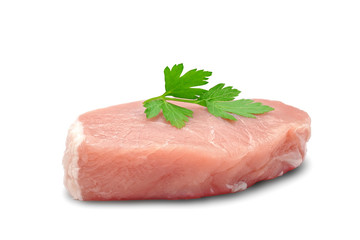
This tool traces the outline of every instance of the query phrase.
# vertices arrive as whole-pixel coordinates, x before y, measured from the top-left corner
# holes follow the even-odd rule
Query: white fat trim
[[[67,140],[66,145],[66,149],[63,160],[64,170],[65,170],[64,183],[66,187],[74,199],[82,200],[82,196],[80,187],[78,181],[79,165],[78,167],[79,156],[78,149],[82,142],[84,141],[85,137],[83,130],[83,124],[77,119],[71,126],[68,132]]]
[[[247,183],[243,181],[239,181],[239,182],[232,185],[230,184],[226,184],[226,187],[232,190],[232,192],[237,192],[242,191],[247,189]]]
[[[302,156],[299,151],[294,151],[287,153],[277,157],[281,159],[281,161],[282,161],[287,163],[292,166],[296,168],[297,167],[301,164],[303,160]]]

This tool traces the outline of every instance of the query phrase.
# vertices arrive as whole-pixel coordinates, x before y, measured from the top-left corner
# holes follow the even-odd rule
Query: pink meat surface
[[[74,199],[83,200],[119,200],[142,199],[190,199],[242,191],[259,181],[275,178],[299,166],[303,161],[306,150],[306,143],[310,136],[310,118],[305,112],[277,101],[257,100],[276,109],[266,114],[259,115],[254,119],[236,116],[238,121],[225,120],[209,114],[203,106],[176,103],[194,111],[193,116],[183,129],[178,129],[170,125],[161,114],[153,119],[146,119],[142,102],[134,102],[91,111],[80,116],[71,127],[68,135],[63,163],[65,171],[65,185]]]

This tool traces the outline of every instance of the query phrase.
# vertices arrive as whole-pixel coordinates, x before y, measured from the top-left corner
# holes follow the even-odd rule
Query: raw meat
[[[153,119],[146,119],[141,101],[114,106],[85,113],[78,118],[69,130],[63,163],[65,171],[64,183],[73,198],[81,200],[119,200],[142,199],[190,199],[242,191],[259,181],[275,178],[297,167],[302,163],[306,150],[306,143],[310,136],[310,118],[305,112],[277,101],[257,100],[276,109],[271,112],[260,115],[253,119],[236,116],[238,121],[225,120],[209,114],[206,108],[192,104],[178,104],[193,110],[194,114],[184,128],[178,129],[170,125],[161,114]]]

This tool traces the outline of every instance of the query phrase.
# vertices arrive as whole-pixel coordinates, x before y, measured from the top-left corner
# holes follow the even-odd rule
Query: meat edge
[[[273,179],[279,177],[292,170],[300,166],[304,162],[307,150],[306,144],[310,138],[311,133],[310,124],[310,119],[309,122],[295,127],[290,127],[285,131],[283,136],[279,140],[272,150],[268,152],[266,157],[268,160],[265,164],[255,171],[250,173],[246,173],[244,178],[243,174],[238,174],[241,176],[234,184],[227,183],[226,186],[229,189],[234,193],[243,191],[255,184],[264,181]],[[250,181],[246,179],[246,175],[254,175],[257,177],[251,177],[259,179],[255,181]],[[235,169],[239,169],[238,165],[236,165]],[[282,153],[278,155],[279,151]],[[240,173],[242,171],[237,171]]]
[[[79,187],[78,178],[79,168],[78,164],[79,158],[79,154],[78,149],[82,142],[84,141],[85,137],[82,123],[77,119],[70,127],[68,133],[66,144],[66,148],[65,153],[63,159],[63,166],[65,171],[64,180],[64,184],[67,189],[71,195],[74,199],[83,200],[80,185]]]

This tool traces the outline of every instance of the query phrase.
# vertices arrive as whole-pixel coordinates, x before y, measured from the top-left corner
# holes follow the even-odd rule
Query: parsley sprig
[[[167,66],[164,70],[165,80],[165,93],[157,97],[151,98],[143,102],[145,109],[146,118],[152,118],[156,116],[162,111],[165,118],[172,125],[178,128],[184,127],[185,123],[189,121],[189,117],[193,117],[193,112],[189,109],[173,104],[167,101],[176,101],[196,104],[207,107],[208,111],[215,116],[237,121],[233,114],[251,118],[256,118],[254,114],[262,114],[274,110],[272,107],[264,105],[259,102],[255,102],[250,99],[246,99],[234,100],[240,93],[240,91],[230,86],[226,87],[223,82],[207,90],[198,87],[207,84],[212,72],[194,69],[189,71],[182,75],[183,69],[183,64],[176,64],[171,69]]]

